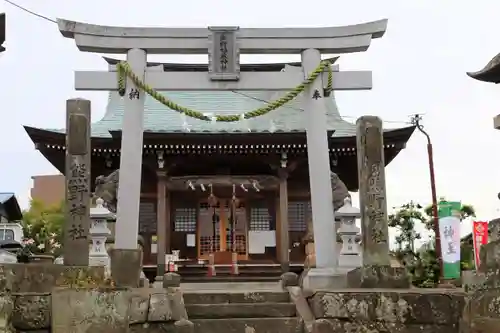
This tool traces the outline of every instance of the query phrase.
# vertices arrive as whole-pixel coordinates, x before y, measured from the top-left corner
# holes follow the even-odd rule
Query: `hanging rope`
[[[327,86],[325,90],[325,95],[327,95],[332,91],[333,81],[333,77],[330,60],[323,60],[318,66],[303,82],[288,92],[282,97],[264,106],[243,114],[225,115],[215,115],[216,121],[223,122],[234,122],[257,117],[262,116],[281,107],[294,99],[301,93],[311,84],[327,69],[328,75]],[[130,78],[138,88],[147,93],[153,98],[168,108],[193,118],[205,121],[212,121],[211,117],[206,116],[201,112],[180,105],[171,100],[148,85],[135,74],[127,62],[121,62],[117,64],[118,90],[121,96],[125,95],[126,77]]]

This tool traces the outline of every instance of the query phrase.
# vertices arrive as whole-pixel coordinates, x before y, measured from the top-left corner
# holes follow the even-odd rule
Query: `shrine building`
[[[280,108],[264,116],[232,123],[202,121],[183,117],[177,112],[167,108],[147,95],[145,103],[142,181],[139,226],[139,233],[143,240],[144,266],[154,268],[162,260],[157,260],[158,244],[164,242],[167,254],[179,250],[179,259],[185,262],[198,263],[214,252],[216,263],[230,264],[232,251],[237,252],[239,264],[281,264],[284,251],[289,251],[289,266],[302,266],[305,258],[303,239],[311,212],[305,126],[307,114],[300,107],[300,97]],[[107,175],[119,168],[124,98],[115,91],[110,93],[105,116],[92,124],[92,180],[101,175]],[[239,114],[264,106],[276,97],[275,92],[259,91],[173,91],[163,93],[178,104],[203,112],[217,114]],[[325,100],[328,110],[327,117],[329,149],[331,168],[351,191],[357,191],[358,185],[355,125],[341,118],[332,92]],[[65,130],[46,129],[24,126],[35,146],[60,172],[64,173],[65,149]],[[414,126],[385,130],[384,135],[385,163],[390,163],[405,146],[414,130]],[[207,64],[148,63],[149,67],[163,65],[164,71],[207,71]],[[279,71],[287,65],[301,67],[300,63],[277,63],[273,64],[241,64],[241,71]],[[284,229],[289,231],[288,244],[280,244],[280,232]],[[116,60],[106,59],[110,65],[116,64]],[[230,209],[235,197],[237,206]]]

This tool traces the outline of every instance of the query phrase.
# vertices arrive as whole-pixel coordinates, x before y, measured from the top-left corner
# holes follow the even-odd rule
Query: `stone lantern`
[[[337,219],[340,220],[340,226],[337,232],[341,242],[341,248],[339,252],[338,263],[338,267],[340,271],[348,271],[361,266],[362,262],[361,252],[359,246],[359,237],[360,229],[356,225],[356,219],[362,217],[359,209],[352,206],[351,199],[348,197],[344,199],[344,205],[337,210],[335,214]]]
[[[106,240],[111,235],[111,231],[107,228],[107,220],[114,218],[114,214],[103,206],[104,201],[99,197],[96,201],[96,207],[90,209],[91,227],[89,231],[89,236],[91,240],[91,248],[89,252],[89,266],[104,266],[109,268],[110,264],[110,259],[106,249]]]

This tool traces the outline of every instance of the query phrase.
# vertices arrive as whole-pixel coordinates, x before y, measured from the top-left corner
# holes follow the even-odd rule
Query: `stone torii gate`
[[[387,20],[383,20],[349,26],[318,28],[258,28],[220,27],[198,28],[141,28],[100,26],[58,19],[59,30],[65,37],[74,39],[79,50],[86,52],[127,54],[127,63],[139,79],[158,91],[180,91],[199,90],[218,91],[247,90],[290,91],[304,81],[321,64],[321,53],[337,54],[367,51],[372,39],[382,37],[386,30]],[[311,114],[306,125],[312,211],[316,249],[316,262],[319,269],[335,270],[336,264],[336,236],[330,179],[330,166],[326,128],[326,106],[322,97],[328,77],[326,71],[305,89],[302,108]],[[116,249],[136,249],[137,241],[143,141],[144,93],[136,94],[139,89],[131,79],[127,77],[124,107],[116,231]],[[146,71],[147,54],[208,54],[209,58],[208,72],[168,72]],[[302,54],[302,71],[266,72],[240,72],[240,54]],[[76,71],[75,76],[75,90],[115,91],[119,88],[116,72]],[[332,88],[336,90],[364,90],[372,88],[371,71],[334,72]]]

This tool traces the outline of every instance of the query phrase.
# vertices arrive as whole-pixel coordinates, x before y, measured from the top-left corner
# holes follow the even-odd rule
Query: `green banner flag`
[[[460,218],[461,202],[453,202],[441,201],[438,205],[439,226],[439,230],[441,242],[441,254],[443,262],[443,277],[446,279],[453,279],[460,278],[461,273],[460,266]]]

